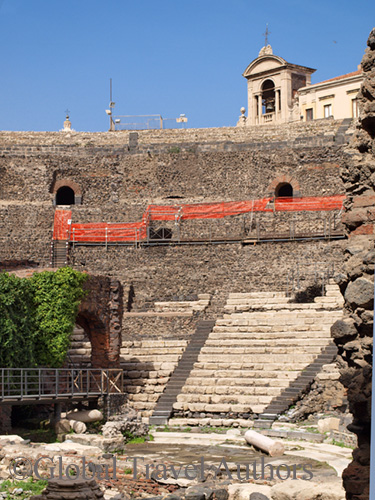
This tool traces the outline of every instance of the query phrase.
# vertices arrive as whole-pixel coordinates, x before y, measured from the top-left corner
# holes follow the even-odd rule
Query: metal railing
[[[113,394],[122,394],[124,385],[122,369],[62,369],[40,368],[0,368],[0,403],[16,401],[54,400],[97,397]]]
[[[291,269],[289,271],[286,278],[286,295],[289,297],[305,288],[301,285],[306,283],[313,284],[321,286],[321,295],[323,296],[325,292],[325,286],[328,284],[329,280],[335,276],[335,263],[323,264],[318,263],[302,264],[297,261],[296,265]]]
[[[186,128],[187,119],[184,114],[177,118],[165,118],[158,114],[153,115],[113,115],[113,122],[115,130],[145,130],[168,129]]]
[[[138,247],[142,245],[158,245],[183,244],[191,242],[213,243],[242,241],[249,242],[283,241],[298,240],[321,239],[329,240],[344,237],[341,221],[341,213],[336,213],[305,220],[294,218],[290,220],[263,220],[250,214],[235,215],[235,219],[221,218],[213,218],[203,219],[195,218],[184,220],[181,216],[178,210],[167,220],[163,221],[157,217],[163,214],[153,213],[155,220],[150,215],[141,228],[122,227],[110,225],[99,228],[81,227],[76,231],[74,225],[69,236],[73,249],[77,245],[102,245],[107,248],[111,245],[126,245]]]

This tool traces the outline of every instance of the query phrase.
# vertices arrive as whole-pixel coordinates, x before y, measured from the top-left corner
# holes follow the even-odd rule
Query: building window
[[[324,118],[328,118],[332,116],[332,104],[326,104],[328,105],[324,105]]]
[[[306,109],[306,121],[310,121],[313,120],[313,108],[310,108]]]
[[[352,116],[353,118],[357,118],[359,117],[359,113],[358,100],[357,98],[353,99],[352,100]]]

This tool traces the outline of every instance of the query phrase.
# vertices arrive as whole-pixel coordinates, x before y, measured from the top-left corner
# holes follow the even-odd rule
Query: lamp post
[[[109,108],[111,109],[107,109],[106,112],[109,117],[110,121],[110,124],[109,131],[115,131],[115,123],[113,119],[113,110],[115,106],[115,102],[113,102],[112,97],[112,78],[110,78],[110,99]]]

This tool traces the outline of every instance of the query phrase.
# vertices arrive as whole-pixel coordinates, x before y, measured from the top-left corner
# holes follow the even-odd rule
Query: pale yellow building
[[[363,78],[362,70],[358,70],[348,74],[340,76],[318,83],[300,88],[298,92],[299,107],[301,120],[306,121],[315,119],[332,118],[337,119],[354,118],[358,118],[358,104],[357,97]]]
[[[267,45],[261,49],[258,57],[249,64],[243,74],[247,80],[248,110],[247,117],[245,108],[241,108],[241,115],[237,126],[249,126],[300,121],[329,118],[340,119],[358,117],[358,110],[356,97],[363,79],[361,70],[334,78],[320,83],[311,84],[311,74],[317,70],[311,68],[289,63],[279,56],[274,55],[271,46]]]

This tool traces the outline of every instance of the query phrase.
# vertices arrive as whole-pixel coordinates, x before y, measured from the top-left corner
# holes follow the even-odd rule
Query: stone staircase
[[[52,267],[63,267],[67,265],[68,264],[67,257],[67,242],[65,241],[53,241],[52,244],[53,245],[52,252],[52,261],[51,263]]]
[[[160,397],[156,405],[153,413],[148,423],[157,425],[166,424],[173,411],[173,405],[176,401],[177,397],[189,376],[194,364],[197,360],[200,352],[214,326],[215,322],[207,320],[205,321],[202,320],[198,322],[196,330],[191,339],[169,381],[163,393]]]
[[[130,405],[140,412],[142,416],[147,417],[151,415],[155,405],[163,391],[186,347],[188,342],[187,340],[171,340],[153,339],[155,340],[123,341],[120,353],[120,366],[124,371],[125,391],[128,395],[128,401]]]
[[[351,125],[354,119],[350,118],[346,118],[344,119],[343,119],[339,128],[334,138],[335,142],[340,145],[349,143],[349,137],[345,135],[347,131]]]
[[[71,339],[71,344],[67,354],[68,354],[67,358],[68,364],[71,367],[89,368],[91,365],[91,343],[87,335],[82,328],[77,325],[75,325]]]
[[[243,417],[248,419],[251,414],[259,415],[297,379],[322,354],[322,364],[327,363],[331,353],[321,354],[330,344],[330,326],[342,316],[343,299],[336,284],[330,281],[326,288],[326,296],[316,297],[313,303],[291,303],[289,298],[283,292],[258,292],[235,294],[230,294],[225,308],[226,313],[222,319],[218,319],[203,348],[182,390],[173,406],[175,417],[198,416],[216,416],[223,418]],[[302,375],[301,381],[309,383]]]

